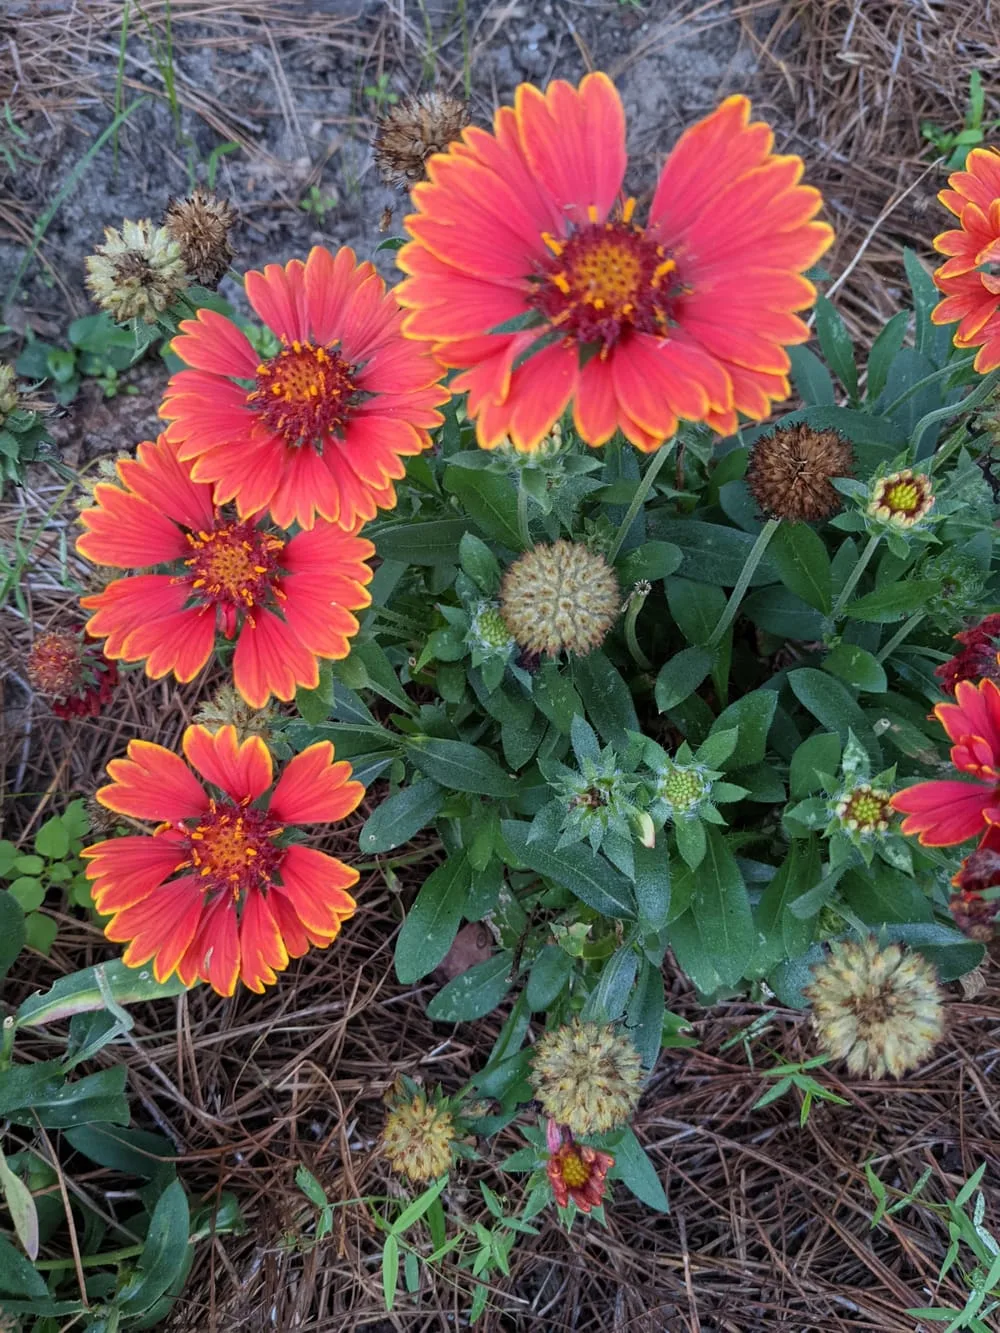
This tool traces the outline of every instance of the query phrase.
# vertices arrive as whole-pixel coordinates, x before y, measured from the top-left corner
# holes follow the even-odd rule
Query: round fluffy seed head
[[[890,801],[891,793],[885,790],[873,787],[868,783],[861,783],[841,798],[836,805],[836,813],[843,826],[851,832],[874,835],[887,831],[894,814]]]
[[[436,1179],[450,1168],[452,1161],[451,1143],[456,1133],[450,1112],[428,1102],[423,1093],[389,1110],[382,1138],[382,1151],[393,1170],[416,1182]]]
[[[905,469],[882,478],[875,483],[868,506],[868,514],[882,522],[896,528],[906,529],[914,527],[929,513],[935,502],[931,482],[927,475],[909,469]]]
[[[426,160],[433,154],[445,151],[471,121],[465,101],[443,93],[429,91],[413,96],[406,97],[388,109],[377,121],[373,147],[376,166],[386,183],[400,189],[406,189],[424,178]]]
[[[546,1033],[535,1046],[532,1058],[531,1082],[547,1116],[577,1136],[602,1133],[626,1122],[632,1115],[640,1098],[642,1071],[640,1056],[629,1039],[609,1026],[581,1022],[575,1018],[570,1023]]]
[[[180,246],[165,227],[156,227],[148,219],[137,222],[125,219],[121,231],[110,227],[105,230],[105,241],[86,261],[86,285],[96,303],[120,324],[136,317],[150,324],[174,302],[187,283],[184,260]]]
[[[200,189],[195,189],[188,198],[170,200],[165,217],[165,226],[171,238],[178,244],[187,274],[195,282],[214,290],[226,273],[235,254],[229,237],[238,217],[230,203]]]
[[[897,1078],[924,1062],[943,1033],[943,997],[933,967],[918,952],[906,952],[895,942],[881,949],[873,936],[862,940],[832,941],[830,955],[812,969],[813,983],[804,990],[812,1005],[812,1017],[821,1047],[837,1059],[845,1059],[850,1073],[880,1079],[887,1074]]]
[[[830,482],[832,477],[851,477],[853,473],[853,456],[850,443],[834,430],[816,430],[803,423],[778,429],[757,441],[751,451],[746,478],[749,489],[763,512],[768,516],[795,522],[825,520],[842,508],[842,498]]]
[[[582,656],[602,645],[620,610],[621,595],[617,577],[602,555],[581,544],[560,540],[548,546],[540,545],[518,558],[505,573],[501,591],[501,611],[508,628],[522,650],[535,655],[555,656],[563,650]]]
[[[19,396],[17,387],[15,370],[11,365],[5,362],[0,362],[0,426],[2,426],[7,417],[18,408]]]

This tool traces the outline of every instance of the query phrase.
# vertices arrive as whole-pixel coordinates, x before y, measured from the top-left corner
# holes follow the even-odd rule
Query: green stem
[[[921,611],[910,617],[900,628],[877,655],[876,660],[880,663],[885,661],[891,654],[925,618],[926,613]]]
[[[84,1267],[96,1267],[114,1264],[140,1255],[146,1246],[140,1243],[101,1254],[80,1256],[80,1264]],[[72,1256],[58,1259],[34,1261],[34,1267],[40,1271],[56,1271],[75,1268],[76,1264]]]
[[[970,366],[976,357],[974,353],[965,358],[962,358],[935,371],[912,384],[891,403],[878,414],[887,418],[900,406],[924,387],[946,378]]]
[[[773,535],[780,523],[780,519],[770,518],[763,526],[744,564],[738,580],[706,646],[711,650],[718,646],[727,630],[734,620],[747,589]]]
[[[518,480],[517,511],[517,523],[524,550],[530,550],[532,546],[528,513],[528,503],[529,497],[523,481],[523,473],[519,473]]]
[[[640,481],[612,546],[608,553],[607,558],[609,565],[614,563],[636,516],[642,507],[653,486],[657,476],[670,452],[673,441],[663,443],[655,453]]]
[[[624,633],[627,646],[634,660],[642,670],[647,671],[652,670],[652,664],[640,647],[637,640],[636,625],[637,617],[643,606],[648,595],[649,584],[645,583],[643,592],[639,590],[639,585],[634,589],[628,600],[624,623]]]
[[[831,616],[836,619],[856,586],[875,552],[881,540],[882,533],[876,533],[871,535],[855,566],[840,592],[832,609]]]
[[[0,1038],[0,1071],[8,1069],[11,1062],[11,1057],[15,1034],[15,1020],[13,1016],[8,1016],[3,1020],[2,1031]]]

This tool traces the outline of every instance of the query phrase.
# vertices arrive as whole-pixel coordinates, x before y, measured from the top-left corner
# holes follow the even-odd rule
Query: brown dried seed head
[[[405,98],[387,110],[378,120],[373,146],[376,165],[386,184],[405,190],[425,177],[425,162],[432,154],[445,151],[471,121],[466,103],[456,97],[432,91]]]
[[[230,203],[198,188],[186,199],[172,199],[165,214],[165,225],[172,239],[179,245],[188,275],[199,284],[214,290],[226,273],[235,254],[229,235],[237,220],[237,213]]]
[[[768,516],[795,522],[824,520],[836,514],[842,507],[841,496],[831,484],[831,477],[853,477],[853,457],[850,443],[835,430],[816,430],[803,423],[777,429],[757,442],[752,449],[746,478],[749,489],[760,507]]]

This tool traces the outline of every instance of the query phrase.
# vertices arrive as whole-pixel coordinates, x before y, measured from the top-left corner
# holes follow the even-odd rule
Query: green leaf
[[[651,582],[666,578],[675,572],[683,560],[683,555],[680,549],[672,543],[660,541],[650,541],[620,557],[616,567],[621,585],[624,591],[637,582],[644,580]]]
[[[715,969],[723,983],[733,985],[744,976],[754,952],[756,935],[748,893],[739,867],[719,831],[710,825],[705,827],[706,839],[706,853],[698,871],[692,909],[702,939]]]
[[[840,314],[826,296],[820,294],[816,299],[815,313],[816,331],[825,360],[847,390],[852,400],[856,400],[858,396],[858,376],[853,345],[848,331]]]
[[[460,539],[472,526],[468,519],[441,519],[423,522],[394,524],[379,532],[374,538],[378,554],[384,560],[397,560],[409,565],[432,566],[457,564]]]
[[[447,860],[435,869],[425,881],[407,915],[397,938],[395,950],[395,966],[398,979],[402,984],[411,984],[434,970],[446,955],[456,936],[471,882],[471,869],[465,856],[461,855]]]
[[[829,373],[816,355],[803,346],[794,346],[787,349],[791,365],[791,377],[797,393],[805,404],[820,406],[833,405],[835,401],[834,385]]]
[[[929,359],[935,366],[943,365],[951,345],[951,328],[934,325],[930,314],[940,299],[940,294],[931,275],[911,249],[907,247],[903,251],[904,266],[911,286],[916,317],[915,338],[916,351]]]
[[[124,1314],[137,1314],[147,1310],[165,1294],[179,1276],[188,1257],[190,1212],[186,1195],[180,1182],[175,1180],[163,1191],[154,1209],[136,1273],[119,1297],[120,1308]]]
[[[840,891],[849,907],[867,924],[878,925],[886,923],[932,922],[933,910],[929,900],[909,875],[876,861],[868,871],[849,871],[840,880]]]
[[[445,794],[437,783],[426,778],[421,778],[388,798],[375,809],[363,826],[359,838],[359,850],[370,853],[390,851],[404,844],[436,817],[444,804]]]
[[[603,967],[597,985],[589,996],[582,1013],[583,1020],[604,1024],[616,1021],[624,1012],[637,973],[639,960],[633,948],[624,944],[612,954]]]
[[[616,1162],[609,1175],[620,1180],[642,1202],[657,1211],[669,1213],[669,1203],[661,1182],[648,1156],[631,1129],[627,1127],[611,1148]]]
[[[533,697],[538,707],[561,735],[569,735],[573,718],[583,712],[583,704],[568,674],[564,674],[555,663],[544,663],[534,681]]]
[[[673,576],[665,584],[668,603],[671,614],[689,644],[701,646],[707,644],[726,605],[726,597],[719,587]]]
[[[733,728],[738,729],[738,739],[728,758],[719,766],[728,772],[760,763],[764,760],[767,746],[767,737],[774,718],[778,695],[774,690],[758,689],[747,694],[726,708],[712,724],[710,735],[715,735]]]
[[[118,1065],[70,1082],[65,1079],[59,1061],[45,1061],[32,1066],[14,1066],[0,1073],[0,1116],[6,1116],[18,1124],[32,1126],[39,1122],[47,1128],[67,1128],[80,1124],[106,1122],[125,1125],[131,1119],[124,1093],[127,1072],[124,1065]]]
[[[659,671],[655,684],[654,695],[657,706],[661,713],[672,709],[692,695],[711,671],[715,655],[703,646],[690,646],[667,660]]]
[[[500,1004],[510,987],[509,976],[513,960],[512,951],[506,950],[474,966],[447,984],[430,1002],[427,1008],[427,1016],[434,1021],[453,1023],[481,1018],[491,1012]]]
[[[733,587],[738,581],[755,540],[754,536],[723,525],[696,520],[669,517],[658,511],[654,511],[647,516],[647,525],[651,536],[674,544],[682,550],[683,560],[678,572],[685,578],[724,587]],[[751,587],[778,582],[778,570],[768,550],[761,560],[751,579]]]
[[[774,533],[768,549],[774,560],[783,585],[809,605],[824,614],[829,614],[832,604],[830,561],[824,543],[814,530],[804,523],[782,523]]]
[[[76,1151],[80,1152],[99,1165],[127,1174],[149,1179],[176,1174],[176,1166],[169,1159],[175,1155],[174,1145],[164,1137],[135,1129],[114,1127],[104,1124],[92,1124],[64,1130],[63,1136]]]
[[[72,974],[56,981],[48,991],[28,998],[17,1010],[16,1027],[31,1026],[68,1019],[75,1014],[105,1009],[106,1005],[97,978],[102,973],[107,988],[116,1003],[123,1006],[183,994],[188,988],[174,976],[162,983],[157,982],[149,968],[132,969],[116,959]]]
[[[400,1252],[398,1238],[394,1233],[390,1232],[385,1238],[382,1257],[382,1280],[385,1308],[388,1313],[393,1310],[399,1275]]]
[[[877,400],[884,390],[889,374],[889,368],[903,344],[910,318],[910,312],[902,309],[892,317],[880,332],[874,341],[869,354],[866,387],[866,401],[869,406]]]
[[[21,876],[9,883],[8,890],[9,894],[17,901],[25,913],[35,912],[41,905],[45,897],[45,889],[38,879],[27,876]]]
[[[518,784],[482,749],[464,742],[425,737],[413,737],[406,748],[413,765],[428,777],[446,787],[459,792],[468,792],[499,798],[509,798],[517,794]]]
[[[622,677],[602,651],[595,650],[574,663],[574,677],[576,685],[588,715],[603,739],[621,749],[627,744],[626,731],[640,731],[640,726],[629,689]]]
[[[534,1012],[543,1012],[549,1009],[560,994],[573,970],[574,964],[573,958],[557,945],[545,944],[530,969],[525,990],[527,1006]]]
[[[841,683],[826,673],[814,668],[804,667],[790,672],[788,678],[790,686],[801,704],[828,730],[835,732],[845,744],[852,729],[874,765],[880,768],[882,760],[880,748],[862,711],[855,700]]]
[[[941,591],[941,583],[936,580],[919,580],[905,579],[878,589],[848,604],[843,613],[850,619],[879,623],[889,623],[900,619],[905,615],[924,608],[930,598]]]
[[[849,685],[861,691],[883,693],[887,690],[887,679],[885,671],[874,655],[857,645],[841,642],[823,659],[822,668],[843,680]]]
[[[33,911],[25,918],[26,942],[28,947],[48,956],[58,933],[58,924],[55,919],[39,911]]]
[[[70,841],[69,833],[60,816],[53,816],[41,825],[35,837],[34,842],[35,851],[40,855],[52,860],[58,860],[63,858],[68,854]]]
[[[636,914],[636,905],[629,882],[603,858],[592,852],[586,844],[565,847],[557,853],[527,839],[531,826],[523,821],[508,820],[501,823],[502,836],[512,854],[519,862],[572,892],[582,901],[606,917],[631,920]]]
[[[303,720],[307,723],[314,725],[324,722],[330,715],[334,705],[334,690],[333,669],[331,663],[323,661],[319,668],[319,682],[316,688],[309,689],[299,686],[295,695],[295,706]]]
[[[25,945],[26,937],[23,910],[14,896],[8,891],[0,891],[0,980],[5,976]]]
[[[459,544],[459,557],[462,568],[484,594],[492,595],[498,590],[501,580],[501,569],[499,563],[487,545],[475,534],[468,532],[463,535]]]
[[[31,1191],[21,1178],[10,1169],[0,1148],[0,1194],[4,1199],[17,1237],[30,1260],[37,1260],[39,1249],[39,1221],[34,1199]]]
[[[839,768],[841,757],[841,742],[839,736],[826,732],[822,732],[809,737],[796,748],[790,761],[789,774],[790,797],[794,800],[800,800],[821,789],[823,785],[821,774],[835,776]]]
[[[792,840],[774,877],[764,890],[758,907],[757,922],[764,941],[754,962],[758,970],[765,973],[783,957],[796,956],[804,952],[812,939],[812,920],[799,918],[790,909],[790,904],[812,888],[820,878],[820,860],[818,843],[815,838]]]
[[[822,638],[827,626],[824,616],[788,589],[783,587],[759,589],[749,595],[742,604],[741,613],[759,628],[780,638],[796,641],[808,641]]]
[[[23,1297],[33,1300],[45,1300],[50,1294],[45,1282],[35,1269],[32,1263],[5,1238],[0,1235],[0,1292],[8,1296]]]
[[[662,1044],[665,1013],[665,993],[661,969],[644,958],[641,972],[629,1002],[625,1018],[625,1027],[630,1039],[639,1053],[644,1067],[651,1070],[655,1064]]]
[[[524,544],[518,527],[516,490],[507,474],[490,472],[473,473],[459,467],[450,466],[445,469],[443,483],[445,490],[457,497],[464,511],[470,516],[485,535],[516,551],[520,551]]]
[[[633,848],[635,870],[634,887],[640,922],[645,930],[658,931],[667,923],[670,909],[671,891],[670,864],[662,832],[657,837],[657,845],[650,849],[637,842]]]
[[[940,980],[945,983],[956,980],[979,965],[986,951],[983,945],[968,939],[958,930],[932,922],[887,924],[879,934],[891,940],[900,940],[919,951],[935,966]]]

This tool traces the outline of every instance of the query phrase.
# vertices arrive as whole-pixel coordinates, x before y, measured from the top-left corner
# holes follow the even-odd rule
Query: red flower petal
[[[96,638],[108,638],[103,651],[110,657],[132,661],[145,660],[147,674],[155,680],[172,671],[180,681],[191,681],[204,667],[214,648],[216,611],[211,606],[185,607],[189,588],[169,575],[137,575],[113,581],[99,594],[81,599],[81,607],[96,611],[87,623],[87,632]]]
[[[179,326],[179,335],[172,341],[171,350],[188,365],[195,369],[234,378],[253,379],[259,359],[249,341],[240,329],[220,313],[201,307],[195,319],[182,321]]]
[[[289,957],[273,914],[263,894],[258,891],[247,895],[239,924],[240,978],[251,991],[262,993],[266,985],[275,983],[277,973],[287,966]]]
[[[285,824],[332,822],[342,819],[356,808],[364,794],[363,784],[351,780],[351,765],[344,761],[333,763],[334,751],[331,742],[325,741],[310,746],[292,759],[285,767],[274,790],[269,806],[270,815]]]
[[[76,543],[79,554],[97,564],[122,568],[135,568],[171,562],[186,556],[190,549],[181,529],[158,508],[139,497],[110,484],[98,484],[94,489],[95,507],[82,511],[80,521],[86,530]]]
[[[194,532],[210,524],[214,516],[211,487],[193,480],[189,466],[178,459],[179,445],[161,434],[155,442],[145,441],[137,445],[137,459],[122,459],[116,467],[125,486],[144,500],[154,505],[171,519]]]
[[[984,811],[995,806],[993,790],[978,784],[942,780],[916,784],[897,793],[890,799],[893,808],[908,815],[900,827],[905,834],[918,834],[920,843],[929,846],[945,846],[959,843],[982,832],[985,822]]]
[[[261,319],[278,337],[288,341],[308,341],[310,332],[307,314],[304,275],[305,265],[299,260],[291,260],[288,265],[269,264],[261,271],[249,270],[245,276],[246,294],[253,308]]]
[[[259,736],[251,736],[239,743],[234,725],[224,726],[214,733],[204,726],[192,725],[185,730],[183,741],[184,754],[191,765],[205,780],[223,791],[236,802],[255,801],[272,785],[272,763],[270,753],[264,741]]]
[[[291,626],[269,611],[257,608],[252,619],[248,618],[240,632],[233,658],[233,680],[237,691],[253,708],[264,708],[272,693],[282,700],[292,700],[298,687],[315,688],[318,684],[318,665],[316,657],[300,641]]]
[[[294,844],[287,848],[280,868],[281,884],[274,886],[272,897],[284,896],[307,931],[333,938],[339,930],[342,922],[355,914],[356,900],[345,890],[358,882],[358,872],[320,851]]]
[[[114,942],[129,942],[122,956],[123,962],[129,967],[138,967],[152,959],[154,976],[158,982],[164,982],[175,971],[197,930],[204,906],[204,899],[198,877],[187,876],[156,888],[144,900],[117,913],[105,927],[106,938]]]
[[[83,849],[80,855],[87,861],[86,876],[93,881],[92,891],[95,907],[103,914],[120,911],[144,899],[187,861],[187,852],[178,846],[176,838],[163,835],[154,836],[138,835],[111,839]]]
[[[112,811],[141,819],[173,822],[199,816],[209,808],[207,793],[178,755],[154,743],[133,739],[127,745],[127,758],[112,759],[106,767],[113,783],[99,789],[96,794],[98,801]]]
[[[236,907],[231,897],[222,895],[210,904],[204,912],[195,935],[178,966],[178,976],[188,986],[197,979],[205,980],[220,995],[228,997],[234,993],[239,974],[240,962],[240,948]]]

